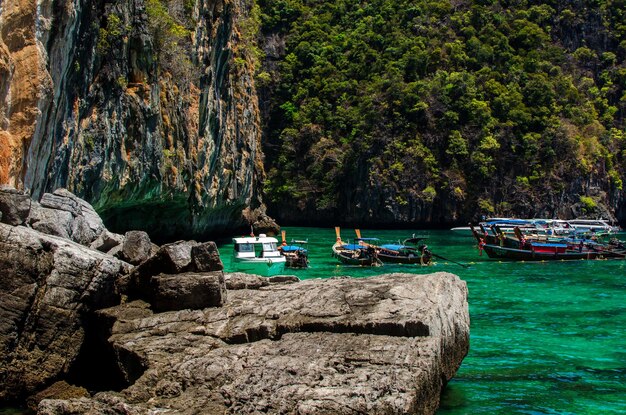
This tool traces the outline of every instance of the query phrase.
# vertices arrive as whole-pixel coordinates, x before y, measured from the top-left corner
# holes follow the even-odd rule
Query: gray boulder
[[[91,248],[106,253],[110,251],[114,248],[118,246],[122,246],[124,240],[124,236],[122,235],[110,232],[108,230],[104,230],[90,245]]]
[[[67,239],[71,239],[72,229],[72,225],[74,218],[71,212],[50,208],[44,207],[36,202],[33,202],[28,221],[28,225],[39,232]]]
[[[81,215],[81,211],[80,204],[76,201],[77,197],[69,192],[66,191],[59,194],[50,193],[46,193],[41,197],[40,203],[42,207],[51,209],[56,210],[65,211],[71,213],[73,217]],[[59,190],[56,191],[59,193]]]
[[[455,276],[444,272],[430,275],[391,274],[361,279],[308,280],[293,284],[272,284],[253,289],[241,289],[228,292],[228,302],[221,308],[174,311],[147,315],[143,303],[138,303],[134,319],[129,309],[134,303],[97,312],[114,321],[109,342],[121,358],[117,363],[126,369],[126,378],[133,384],[120,392],[100,392],[94,398],[43,401],[38,408],[41,414],[89,413],[94,408],[103,413],[123,408],[126,413],[170,412],[179,414],[214,413],[256,414],[262,413],[343,414],[435,413],[443,385],[454,375],[469,348],[469,319],[466,284]]]
[[[43,195],[38,208],[34,210],[29,219],[29,223],[33,228],[45,233],[65,237],[62,233],[62,229],[67,229],[68,238],[83,245],[88,246],[106,229],[100,217],[90,204],[65,189],[58,189],[51,193],[47,193]],[[62,222],[55,222],[55,218],[59,218]]]
[[[209,307],[218,307],[223,305],[226,299],[226,292],[223,273],[220,270],[208,273],[186,273],[174,275],[162,274],[151,278],[151,283],[153,295],[150,301],[153,309],[158,312],[167,311],[189,309],[201,309]]]
[[[115,294],[114,283],[119,276],[129,272],[129,265],[118,260],[70,241],[41,233],[27,227],[0,224],[0,328],[0,401],[14,399],[18,397],[31,394],[67,372],[78,355],[83,343],[84,335],[83,318],[93,311],[119,303],[119,297]]]
[[[225,283],[227,290],[234,290],[251,289],[253,290],[268,286],[272,284],[277,284],[296,283],[301,281],[298,277],[291,275],[282,275],[270,277],[266,277],[258,275],[237,272],[233,273],[225,273]]]
[[[269,278],[257,275],[236,272],[234,273],[225,273],[225,283],[227,290],[234,290],[251,289],[255,290],[270,285]]]
[[[14,226],[23,225],[28,217],[31,206],[31,201],[30,196],[26,193],[19,191],[12,187],[7,185],[0,185],[0,213],[2,214],[0,217],[2,222]]]
[[[213,271],[220,271],[224,269],[216,244],[213,242],[208,242],[197,245],[191,247],[191,255],[194,271],[198,272]]]
[[[180,241],[161,246],[155,254],[134,268],[133,272],[119,280],[118,287],[120,292],[128,295],[132,298],[145,298],[146,293],[152,293],[151,278],[160,274],[178,274],[186,272],[202,272],[221,271],[223,267],[217,248],[213,242],[201,244],[195,241]]]
[[[120,255],[121,259],[134,265],[137,265],[148,259],[151,256],[152,246],[149,236],[145,231],[129,231],[125,234]]]
[[[27,401],[27,407],[31,412],[35,412],[40,402],[45,399],[68,399],[85,397],[89,397],[91,396],[88,391],[84,388],[68,384],[66,381],[57,381],[46,389],[30,397]]]

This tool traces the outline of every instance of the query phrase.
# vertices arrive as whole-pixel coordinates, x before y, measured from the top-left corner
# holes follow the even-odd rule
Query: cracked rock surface
[[[84,337],[83,317],[92,311],[119,303],[119,299],[113,288],[116,279],[130,270],[126,263],[68,240],[44,234],[23,226],[11,226],[0,222],[0,328],[0,401],[12,399],[34,392],[66,372],[81,349]]]
[[[68,400],[44,400],[39,407],[40,414],[99,413],[221,413],[244,414],[267,413],[332,414],[434,413],[438,407],[441,388],[456,372],[469,348],[469,320],[466,284],[453,274],[437,273],[432,275],[389,274],[363,279],[308,280],[289,284],[245,284],[246,288],[228,291],[228,302],[218,308],[152,313],[141,300],[99,311],[104,320],[113,321],[110,342],[118,356],[118,363],[132,384],[120,392],[100,392],[93,397]],[[226,274],[227,287],[231,276]]]

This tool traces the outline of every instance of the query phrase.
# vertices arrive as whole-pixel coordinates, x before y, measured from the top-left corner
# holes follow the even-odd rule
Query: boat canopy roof
[[[380,247],[382,248],[390,250],[398,251],[402,249],[408,248],[408,247],[404,245],[394,244],[385,244]]]
[[[604,219],[574,219],[567,221],[571,224],[590,224],[607,225],[608,221]]]
[[[567,248],[568,246],[567,244],[557,243],[546,243],[536,242],[532,242],[533,247],[534,246],[541,247],[546,247],[563,248]]]
[[[532,223],[532,220],[522,219],[512,219],[499,218],[495,219],[490,219],[485,222],[485,223],[490,225],[493,224],[513,224],[511,225],[520,224],[528,224]]]
[[[287,245],[285,246],[281,246],[280,249],[285,252],[293,252],[302,251],[306,252],[307,250],[304,248],[300,246],[291,245]]]
[[[353,250],[366,249],[367,247],[363,245],[355,244],[344,244],[346,245],[342,245],[342,249]]]
[[[254,244],[269,243],[273,242],[276,243],[279,241],[273,237],[268,237],[262,233],[261,235],[257,236],[240,237],[236,237],[232,239],[233,243],[240,244],[250,243]]]

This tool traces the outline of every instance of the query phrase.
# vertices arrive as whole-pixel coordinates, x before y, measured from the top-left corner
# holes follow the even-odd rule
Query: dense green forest
[[[259,25],[259,64],[256,77],[263,112],[267,179],[264,187],[271,214],[286,222],[336,221],[346,223],[442,225],[472,219],[478,214],[531,216],[597,216],[621,212],[626,154],[626,0],[604,1],[539,1],[319,0],[258,0],[252,15]]]

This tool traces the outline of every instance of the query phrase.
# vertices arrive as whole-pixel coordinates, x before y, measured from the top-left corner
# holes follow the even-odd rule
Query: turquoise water
[[[457,375],[448,385],[442,397],[439,415],[483,414],[626,414],[626,261],[586,261],[527,263],[510,263],[493,261],[478,256],[472,238],[447,231],[362,231],[363,236],[395,241],[407,238],[412,234],[429,236],[428,244],[432,252],[452,260],[471,265],[467,269],[448,261],[438,260],[433,266],[387,265],[377,268],[342,267],[329,253],[335,238],[334,229],[310,228],[287,228],[287,240],[309,238],[311,267],[307,270],[286,270],[302,279],[346,275],[361,277],[391,272],[410,272],[423,274],[439,271],[453,272],[468,283],[471,323],[471,342],[470,351]],[[231,244],[225,243],[219,246],[226,270],[230,270]],[[354,231],[346,229],[341,232],[344,239],[353,238]]]

